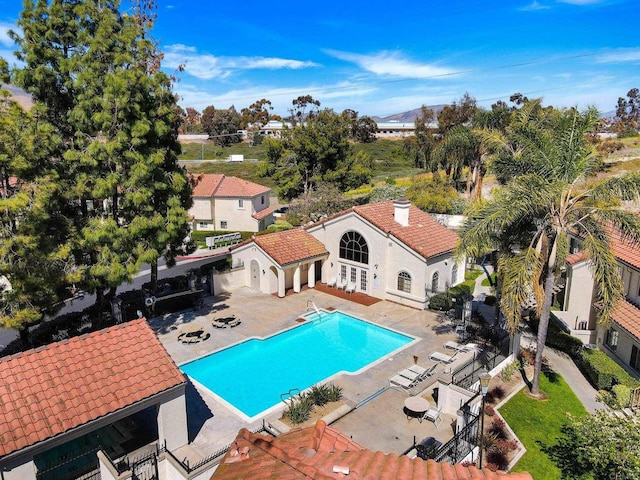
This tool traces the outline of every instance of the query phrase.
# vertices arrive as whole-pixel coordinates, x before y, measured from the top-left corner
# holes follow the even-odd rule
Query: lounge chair
[[[327,287],[336,287],[337,283],[337,281],[336,277],[332,277],[327,283]]]
[[[458,352],[457,351],[451,356],[442,353],[437,351],[430,353],[430,359],[434,361],[443,363],[447,364],[453,362],[455,356]]]
[[[418,380],[421,381],[430,376],[434,374],[437,367],[437,363],[428,368],[429,369],[425,368],[419,365],[411,365],[406,369],[418,374]]]
[[[443,344],[446,349],[450,349],[458,351],[463,351],[465,347],[461,344],[457,342],[453,341],[447,341],[447,342]]]
[[[398,374],[397,374],[389,378],[389,384],[391,388],[409,393],[412,387],[416,385],[416,382],[408,379]]]
[[[222,322],[218,320],[213,320],[212,322],[212,326],[215,328],[222,329],[227,327],[229,325],[226,323]]]
[[[351,282],[348,282],[345,288],[345,292],[348,293],[354,293],[356,289],[356,287],[355,283]]]
[[[415,384],[416,382],[420,381],[420,374],[415,372],[412,370],[408,368],[407,368],[397,373],[401,376],[405,378],[406,378]]]
[[[442,421],[441,414],[441,407],[437,407],[439,408],[429,408],[429,410],[425,413],[423,418],[427,420],[432,421],[436,427],[437,429]]]
[[[227,325],[231,328],[233,328],[241,324],[241,322],[240,320],[236,320],[232,322],[229,322]]]

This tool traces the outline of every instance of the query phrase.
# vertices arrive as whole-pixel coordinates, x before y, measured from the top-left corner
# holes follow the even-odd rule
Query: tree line
[[[18,22],[21,31],[10,34],[16,45],[20,66],[10,71],[2,60],[2,81],[17,84],[33,98],[33,107],[26,112],[3,91],[0,102],[0,274],[8,278],[11,288],[3,292],[0,304],[0,326],[19,328],[23,335],[30,324],[55,311],[55,304],[68,296],[69,286],[95,293],[100,310],[121,283],[131,281],[143,264],[152,264],[152,280],[157,279],[157,260],[164,256],[170,265],[184,250],[183,241],[188,231],[188,209],[191,204],[191,187],[185,170],[178,165],[180,112],[170,77],[160,70],[161,54],[149,33],[155,18],[153,1],[137,1],[130,13],[120,13],[118,0],[57,1],[53,2],[26,0]]]

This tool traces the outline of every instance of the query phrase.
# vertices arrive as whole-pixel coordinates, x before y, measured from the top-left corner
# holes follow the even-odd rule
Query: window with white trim
[[[221,220],[220,223],[220,229],[228,229],[228,222],[223,220]]]
[[[433,292],[438,292],[439,286],[439,272],[434,272],[433,277],[432,275],[431,290]]]
[[[358,233],[354,231],[349,231],[344,234],[340,240],[339,253],[340,258],[364,264],[368,264],[368,246],[365,239]]]
[[[608,329],[605,335],[605,343],[610,350],[615,351],[616,351],[618,343],[619,332],[617,330],[610,328],[612,329]]]
[[[243,207],[244,209],[244,204],[243,199],[238,199],[238,208],[242,209]]]

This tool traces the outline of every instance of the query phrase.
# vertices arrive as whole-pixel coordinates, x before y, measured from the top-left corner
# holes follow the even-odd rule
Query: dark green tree
[[[619,136],[636,136],[640,127],[640,90],[637,88],[632,88],[627,94],[627,98],[619,97],[616,110],[616,120],[615,128]]]
[[[26,0],[19,22],[23,35],[13,34],[18,46],[17,57],[25,64],[14,75],[17,84],[32,95],[34,101],[44,109],[44,118],[56,128],[62,142],[51,157],[60,183],[65,207],[63,214],[74,222],[71,240],[82,287],[96,293],[98,304],[103,305],[106,288],[114,295],[118,285],[131,279],[144,263],[152,264],[152,283],[157,279],[157,259],[163,254],[170,265],[182,250],[188,227],[187,210],[191,203],[190,189],[185,170],[178,165],[177,157],[181,147],[176,139],[181,116],[170,78],[159,70],[160,53],[148,33],[155,17],[151,12],[152,2],[136,3],[133,15],[120,14],[118,1],[91,0],[83,2],[60,0],[52,2]]]
[[[292,106],[289,110],[290,115],[289,120],[294,127],[299,123],[303,122],[307,117],[312,118],[316,115],[321,104],[319,100],[314,99],[310,94],[298,97],[292,101]],[[306,111],[308,107],[310,110]]]
[[[433,129],[431,125],[435,119],[435,115],[434,111],[423,104],[415,120],[415,135],[404,140],[404,150],[413,160],[414,166],[435,172],[440,167],[433,160],[432,156],[433,150],[437,142]]]
[[[366,143],[371,143],[375,141],[378,130],[377,124],[374,120],[367,116],[359,117],[358,112],[350,109],[347,109],[342,112],[341,116],[349,124],[349,138],[355,142]]]
[[[228,109],[217,109],[213,106],[208,106],[203,110],[201,118],[201,124],[203,129],[216,144],[222,147],[238,142],[242,139],[237,133],[240,128],[240,124],[241,118],[233,106]]]

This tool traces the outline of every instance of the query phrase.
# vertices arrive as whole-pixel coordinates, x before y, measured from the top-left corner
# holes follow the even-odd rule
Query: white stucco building
[[[235,177],[228,177],[222,174],[191,174],[190,179],[194,185],[192,194],[193,205],[189,210],[189,214],[192,221],[193,230],[218,231],[224,230],[257,232],[265,229],[274,222],[269,196],[271,192],[270,188]]]
[[[245,267],[243,284],[267,293],[277,293],[281,298],[290,287],[297,292],[304,285],[311,287],[318,281],[377,298],[389,300],[416,308],[426,308],[430,296],[464,280],[465,260],[456,262],[452,255],[458,237],[456,233],[442,225],[433,218],[404,199],[353,207],[303,228],[255,237],[231,249],[233,265]]]
[[[581,249],[579,239],[573,239],[571,253],[567,258],[564,275],[564,288],[557,292],[557,301],[561,310],[551,312],[558,320],[562,322],[571,335],[578,337],[585,343],[596,344],[620,364],[632,370],[636,375],[640,374],[640,249],[621,237],[620,233],[613,231],[610,236],[610,245],[617,260],[624,287],[625,298],[621,301],[611,316],[609,325],[604,327],[599,326],[598,312],[594,305],[596,292],[589,260]]]

